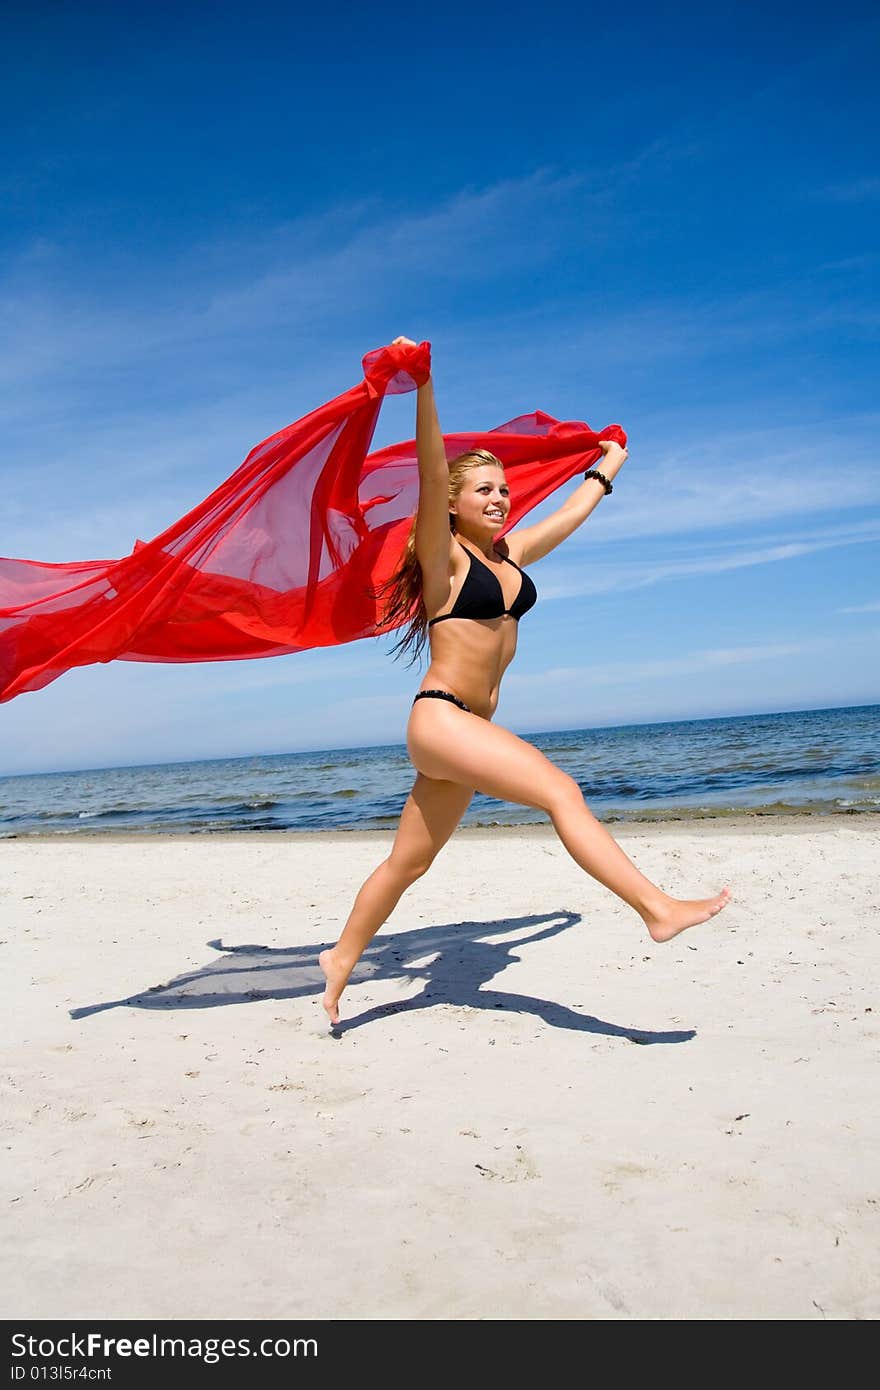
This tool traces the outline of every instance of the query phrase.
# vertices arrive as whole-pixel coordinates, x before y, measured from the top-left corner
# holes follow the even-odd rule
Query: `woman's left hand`
[[[605,461],[609,463],[613,461],[620,467],[625,462],[628,457],[628,450],[615,441],[607,440],[599,441],[599,447],[605,456]]]

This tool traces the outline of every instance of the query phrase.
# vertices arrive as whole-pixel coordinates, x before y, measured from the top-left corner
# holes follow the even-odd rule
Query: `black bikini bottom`
[[[421,690],[414,698],[413,703],[420,698],[439,698],[444,699],[453,703],[466,712],[473,712],[465,703],[449,692],[437,689]]]

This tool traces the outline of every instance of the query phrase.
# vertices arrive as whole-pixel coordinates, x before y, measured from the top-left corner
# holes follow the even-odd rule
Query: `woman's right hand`
[[[400,346],[414,348],[419,347],[414,341],[404,336],[399,336],[393,340],[391,346]],[[422,381],[417,377],[412,378],[416,381],[418,389],[420,389],[431,381],[430,370]]]

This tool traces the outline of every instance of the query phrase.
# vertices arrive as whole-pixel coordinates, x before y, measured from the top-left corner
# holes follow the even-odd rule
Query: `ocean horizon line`
[[[322,754],[379,752],[384,749],[406,748],[405,738],[391,743],[323,745],[272,751],[253,750],[245,753],[219,754],[196,758],[175,758],[143,763],[113,763],[80,767],[63,767],[31,772],[0,772],[0,781],[106,772],[122,772],[190,766],[201,766],[216,763],[242,761],[255,758],[276,759]],[[654,727],[681,726],[751,719],[791,717],[801,715],[866,710],[880,707],[880,699],[874,702],[852,704],[805,706],[794,709],[740,711],[735,713],[670,719],[653,719],[615,723],[571,725],[525,731],[512,730],[519,737],[526,739],[558,736],[564,734],[600,733],[607,730],[648,729]]]

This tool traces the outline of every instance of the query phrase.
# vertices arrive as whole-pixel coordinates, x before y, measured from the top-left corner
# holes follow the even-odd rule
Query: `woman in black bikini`
[[[410,617],[400,648],[413,644],[416,655],[430,634],[431,661],[408,718],[407,747],[418,776],[406,802],[391,853],[362,885],[338,943],[318,957],[327,981],[323,1004],[331,1023],[339,1022],[338,1000],[358,959],[408,887],[428,869],[455,829],[475,792],[546,811],[568,854],[585,870],[637,911],[654,941],[664,941],[720,912],[730,898],[727,888],[711,899],[672,899],[642,875],[586,805],[577,782],[531,744],[491,722],[498,701],[501,678],[515,654],[518,620],[536,603],[537,590],[524,569],[556,548],[590,516],[628,456],[616,443],[603,443],[602,473],[594,470],[556,512],[537,524],[517,528],[499,540],[511,503],[502,463],[486,450],[476,450],[447,462],[430,379],[418,389],[417,438],[420,485],[418,510],[400,568],[389,582],[385,619]]]

